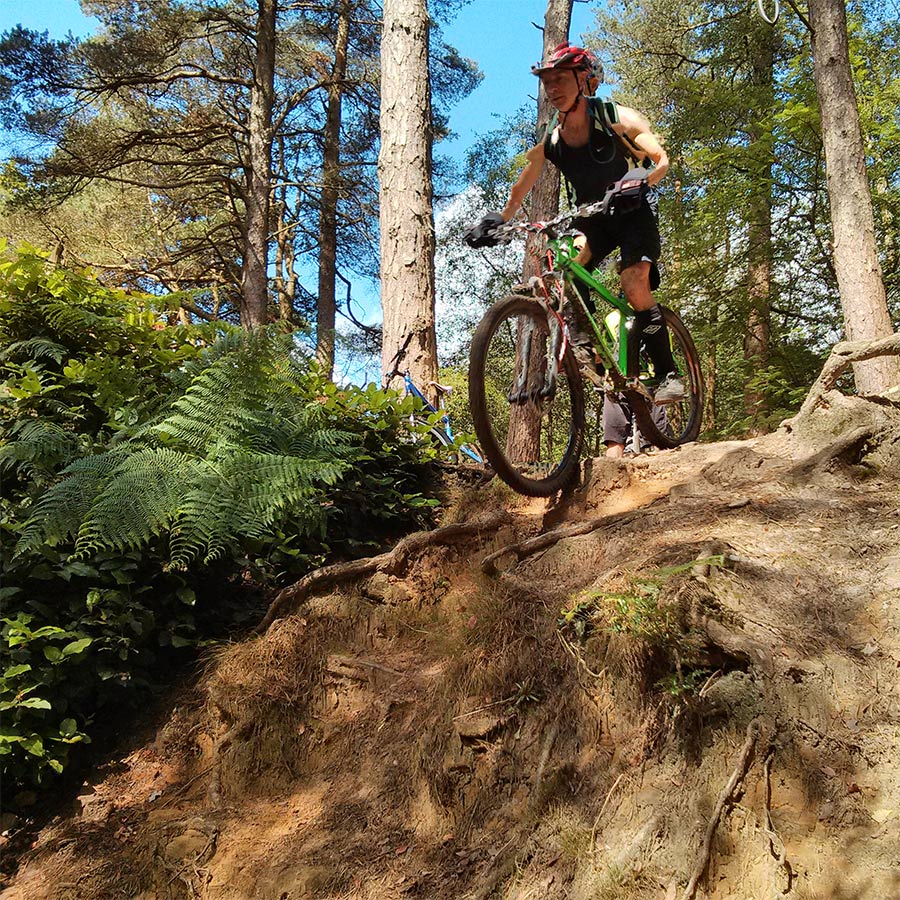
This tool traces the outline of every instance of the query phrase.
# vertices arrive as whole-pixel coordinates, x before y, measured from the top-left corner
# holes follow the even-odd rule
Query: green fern
[[[13,423],[6,435],[6,442],[0,446],[0,475],[13,473],[17,471],[27,478],[38,479],[49,477],[50,473],[72,460],[78,449],[78,438],[49,419],[29,419]]]
[[[96,551],[106,549],[126,550],[140,547],[167,531],[176,516],[185,484],[190,484],[200,471],[201,462],[164,448],[148,448],[129,454],[121,448],[105,456],[119,456],[119,463],[110,470],[78,529],[75,550],[76,558],[86,558]]]
[[[60,364],[65,359],[68,353],[67,349],[56,341],[45,338],[37,337],[9,343],[0,355],[0,360],[13,360],[21,362],[29,360],[39,361],[43,359],[48,359]]]
[[[309,372],[295,359],[287,340],[256,332],[237,344],[232,336],[226,340],[230,353],[210,352],[205,366],[195,365],[192,382],[164,419],[123,441],[106,453],[76,462],[64,471],[62,480],[44,494],[26,525],[16,552],[34,549],[43,541],[75,540],[75,557],[86,558],[100,550],[139,548],[158,538],[168,537],[170,566],[182,569],[195,560],[211,561],[234,549],[243,539],[261,539],[288,516],[301,535],[321,534],[325,523],[323,492],[338,482],[360,454],[360,436],[334,426],[318,401],[310,399]]]
[[[16,546],[16,556],[38,548],[44,543],[56,544],[75,537],[87,516],[95,500],[115,471],[122,459],[114,452],[78,459],[64,470],[62,480],[44,493],[34,506]]]

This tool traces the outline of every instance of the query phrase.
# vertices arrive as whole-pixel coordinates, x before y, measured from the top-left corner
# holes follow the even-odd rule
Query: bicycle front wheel
[[[569,486],[578,473],[585,423],[583,384],[578,366],[569,347],[558,362],[561,335],[555,319],[534,299],[512,295],[490,308],[475,331],[470,352],[469,385],[470,407],[476,434],[486,457],[499,477],[520,493],[530,496],[549,496]]]
[[[662,406],[665,415],[661,416],[657,407],[638,391],[629,389],[626,393],[640,431],[646,440],[659,448],[668,449],[695,440],[700,432],[703,410],[704,388],[699,358],[690,333],[678,315],[668,308],[660,306],[670,334],[672,350],[678,373],[685,385],[685,396],[682,401]],[[666,373],[655,373],[649,357],[639,347],[640,334],[633,328],[629,334],[628,356],[630,363],[629,376],[651,381]]]

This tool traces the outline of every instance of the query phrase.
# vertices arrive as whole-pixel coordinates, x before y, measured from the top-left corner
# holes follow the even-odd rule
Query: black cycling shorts
[[[639,208],[633,212],[576,219],[572,225],[585,234],[592,256],[592,264],[597,265],[617,248],[620,248],[620,269],[624,269],[643,261],[651,262],[651,290],[655,290],[659,283],[659,272],[657,264],[661,253],[661,245],[657,219],[648,201],[645,197]]]

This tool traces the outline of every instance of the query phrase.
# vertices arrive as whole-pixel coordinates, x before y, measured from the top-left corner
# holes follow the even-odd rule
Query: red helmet
[[[544,72],[554,69],[566,69],[579,71],[593,72],[598,64],[597,60],[591,52],[575,45],[571,45],[567,40],[556,47],[542,63],[538,63],[532,66],[532,72],[539,76]]]

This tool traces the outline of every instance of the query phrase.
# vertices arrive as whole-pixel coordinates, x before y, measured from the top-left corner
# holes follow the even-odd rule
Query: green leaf
[[[75,719],[67,718],[60,723],[60,734],[65,737],[70,738],[77,734],[77,723]]]
[[[8,667],[3,674],[3,678],[13,678],[26,672],[31,671],[32,667],[28,664],[21,664]]]
[[[12,705],[19,708],[48,709],[53,708],[50,702],[41,698],[27,698],[27,699],[13,703]]]
[[[193,606],[196,604],[196,594],[191,588],[185,587],[181,587],[175,592],[179,600],[186,605]]]
[[[30,635],[32,639],[45,637],[58,636],[65,636],[69,634],[65,629],[55,626],[44,626],[39,628]]]
[[[85,650],[89,646],[93,643],[93,638],[86,637],[71,642],[62,648],[62,654],[65,656],[71,656],[79,654]]]
[[[85,369],[85,367],[83,363],[72,358],[63,369],[63,374],[72,381],[80,380],[83,376]]]
[[[97,575],[97,570],[93,567],[76,560],[68,563],[60,569],[59,575],[68,582],[72,576],[83,577],[93,577]]]

